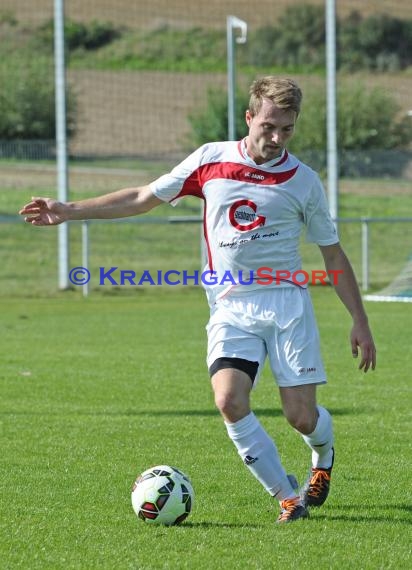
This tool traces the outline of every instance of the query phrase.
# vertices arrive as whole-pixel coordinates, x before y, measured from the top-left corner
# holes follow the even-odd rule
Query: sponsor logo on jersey
[[[266,221],[266,217],[257,214],[257,205],[250,200],[237,200],[229,209],[229,220],[232,226],[241,231],[250,231],[260,226],[264,226]]]

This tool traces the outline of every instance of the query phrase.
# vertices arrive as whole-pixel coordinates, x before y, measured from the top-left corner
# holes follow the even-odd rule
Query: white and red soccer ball
[[[194,500],[194,491],[189,478],[177,468],[165,465],[159,465],[146,470],[138,476],[133,486],[131,498],[133,509],[138,518],[148,523],[155,524],[160,524],[168,526],[180,524],[187,518],[192,509]]]

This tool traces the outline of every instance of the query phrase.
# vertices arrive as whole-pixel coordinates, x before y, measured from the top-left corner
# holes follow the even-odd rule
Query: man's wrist
[[[368,318],[366,314],[365,313],[361,315],[357,315],[353,316],[353,324],[355,325],[359,325],[363,326],[367,325],[368,327]]]

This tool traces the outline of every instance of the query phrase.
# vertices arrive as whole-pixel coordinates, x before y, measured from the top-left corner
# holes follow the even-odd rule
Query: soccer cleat
[[[300,493],[300,497],[305,507],[319,507],[325,502],[328,496],[330,488],[331,475],[334,458],[334,449],[333,452],[332,466],[328,469],[320,468],[311,468],[311,472],[309,477],[302,489]]]
[[[308,511],[302,503],[300,497],[290,499],[286,499],[280,503],[281,508],[281,512],[277,520],[277,524],[282,524],[291,522],[295,521],[299,519],[307,518],[309,515]]]

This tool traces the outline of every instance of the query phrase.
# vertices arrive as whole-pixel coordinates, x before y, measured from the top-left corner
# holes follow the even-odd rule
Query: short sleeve
[[[323,186],[318,176],[316,174],[313,184],[308,202],[307,202],[304,214],[304,221],[307,227],[306,236],[306,241],[318,244],[322,246],[331,245],[340,242],[335,225],[330,215],[329,208]]]
[[[171,172],[160,177],[149,185],[154,195],[166,202],[170,202],[173,206],[177,205],[179,199],[186,195],[190,195],[203,197],[202,190],[200,186],[198,173],[201,162],[203,152],[202,151],[203,147],[200,147],[174,168]]]

